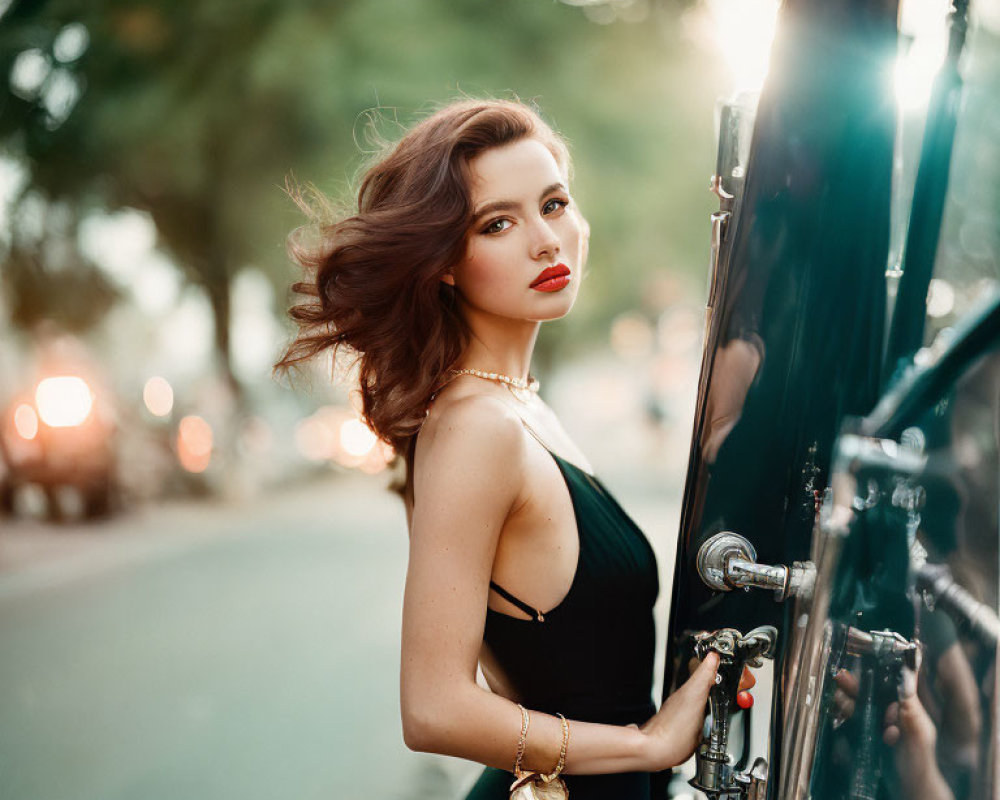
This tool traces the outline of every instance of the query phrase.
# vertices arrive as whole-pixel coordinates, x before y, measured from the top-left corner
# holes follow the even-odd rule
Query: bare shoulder
[[[488,490],[512,502],[520,487],[521,466],[525,451],[524,436],[520,419],[514,409],[497,397],[484,393],[466,393],[440,397],[434,404],[417,438],[414,493],[419,504],[420,494],[434,494],[449,487],[451,491],[463,491],[474,494]]]
[[[427,430],[435,438],[443,432],[460,432],[481,438],[492,437],[515,440],[520,439],[520,421],[517,414],[511,406],[492,394],[480,393],[469,393],[442,397],[432,406],[421,435]]]

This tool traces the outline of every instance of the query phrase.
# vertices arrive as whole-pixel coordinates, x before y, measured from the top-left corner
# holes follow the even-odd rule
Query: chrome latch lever
[[[757,759],[748,773],[735,772],[732,768],[727,750],[729,734],[730,718],[744,668],[761,666],[763,658],[774,658],[778,630],[771,626],[761,626],[744,635],[735,629],[726,628],[713,632],[703,632],[695,636],[694,650],[696,657],[702,660],[712,651],[719,655],[719,663],[715,686],[710,690],[709,701],[711,724],[709,735],[696,752],[696,775],[689,782],[692,787],[704,793],[712,800],[757,800],[765,795],[767,765],[763,759]]]

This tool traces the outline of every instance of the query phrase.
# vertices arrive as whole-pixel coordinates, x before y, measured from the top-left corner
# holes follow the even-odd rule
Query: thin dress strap
[[[519,415],[518,416],[524,426],[534,439],[548,452],[555,458],[572,465],[577,470],[581,472],[591,480],[597,480],[596,475],[590,471],[579,466],[573,462],[567,461],[556,453],[547,445],[545,441],[529,424],[524,418]]]
[[[528,423],[524,418],[519,415],[518,416],[523,425],[533,438],[535,438],[543,448],[551,453],[552,452],[546,443]]]
[[[544,622],[544,616],[541,612],[517,598],[497,584],[493,581],[490,581],[490,587],[503,597],[512,603],[520,609],[540,622]]]

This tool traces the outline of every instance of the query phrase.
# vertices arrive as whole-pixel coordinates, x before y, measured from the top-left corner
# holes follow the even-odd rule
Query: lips
[[[564,264],[561,263],[556,265],[548,267],[539,274],[530,285],[530,288],[546,291],[552,291],[556,289],[561,288],[567,284],[570,273],[570,269]]]

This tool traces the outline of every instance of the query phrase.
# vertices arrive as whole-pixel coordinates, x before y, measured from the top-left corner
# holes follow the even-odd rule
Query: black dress
[[[531,616],[527,621],[488,608],[483,639],[527,709],[566,715],[567,719],[619,725],[644,722],[656,712],[651,697],[655,633],[652,609],[659,590],[655,555],[642,532],[598,479],[550,450],[566,482],[574,510],[580,546],[578,564],[568,595],[553,609],[542,614],[492,582],[491,587]],[[617,773],[604,775],[564,775],[571,800],[650,800],[650,773]],[[507,800],[513,775],[508,771],[486,768],[465,800]],[[544,443],[525,422],[527,429],[545,447]]]

